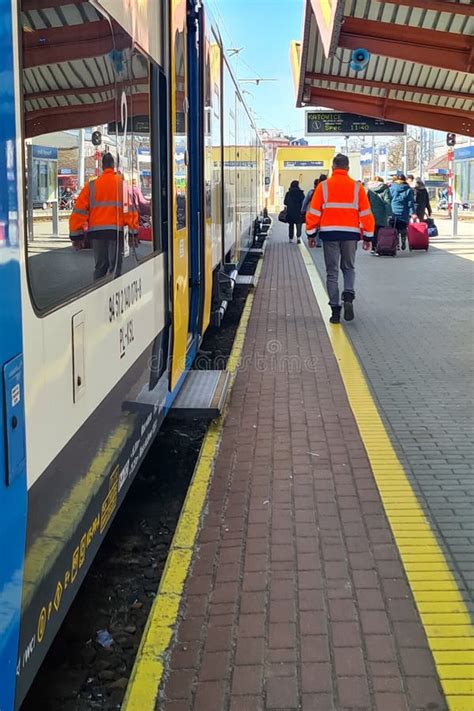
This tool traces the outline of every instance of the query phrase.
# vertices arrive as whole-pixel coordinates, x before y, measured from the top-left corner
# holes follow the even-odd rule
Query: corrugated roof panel
[[[457,33],[466,33],[469,18],[459,15],[449,9],[443,12],[397,5],[387,2],[382,2],[371,0],[346,0],[344,15],[348,16],[393,24],[406,25],[439,31],[449,31]]]
[[[84,23],[84,18],[79,9],[78,6],[70,4],[61,7],[61,10],[67,25],[75,25]],[[101,19],[101,17],[93,7],[88,3],[84,3],[82,7],[82,11],[88,21],[92,22]]]
[[[44,29],[46,26],[41,16],[37,10],[32,10],[25,14],[28,21],[28,25],[35,29]]]

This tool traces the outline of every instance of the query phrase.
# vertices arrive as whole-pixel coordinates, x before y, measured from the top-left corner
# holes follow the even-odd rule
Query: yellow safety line
[[[254,275],[254,279],[253,283],[255,288],[257,286],[260,276],[261,271],[262,269],[263,261],[261,258],[257,264],[257,266]]]
[[[379,413],[356,355],[343,327],[329,323],[330,309],[327,303],[327,295],[318,272],[307,247],[301,244],[300,249],[338,364],[347,394],[380,494],[432,652],[441,684],[451,711],[474,711],[474,628],[462,594],[403,468],[399,461]]]
[[[180,516],[160,583],[157,595],[153,603],[142,638],[122,706],[122,711],[154,711],[157,697],[164,670],[165,656],[175,630],[184,587],[188,575],[209,484],[228,408],[226,403],[223,414],[211,424],[204,438],[196,466]],[[229,394],[232,388],[240,360],[254,296],[252,292],[247,297],[227,366],[230,375]],[[261,268],[261,260],[256,271],[257,279]]]

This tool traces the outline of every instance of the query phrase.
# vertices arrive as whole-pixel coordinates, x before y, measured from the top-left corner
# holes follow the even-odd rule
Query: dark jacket
[[[382,182],[374,182],[368,184],[368,196],[371,210],[375,220],[375,225],[378,227],[383,227],[387,226],[388,219],[392,216],[391,201],[391,195],[389,186]]]
[[[305,196],[303,191],[299,188],[290,188],[286,194],[284,200],[284,205],[287,206],[287,223],[302,223],[301,209]]]
[[[311,201],[314,191],[314,187],[307,192],[305,197],[303,203],[301,211],[302,215],[302,221],[304,222],[305,218],[305,214],[310,205]]]
[[[391,205],[393,216],[399,220],[408,223],[410,220],[411,215],[415,214],[415,208],[412,189],[407,182],[399,180],[395,180],[390,187],[392,201]]]
[[[420,220],[424,219],[426,211],[430,217],[432,212],[431,208],[428,191],[425,187],[415,187],[414,192],[414,199],[415,209],[416,213]]]

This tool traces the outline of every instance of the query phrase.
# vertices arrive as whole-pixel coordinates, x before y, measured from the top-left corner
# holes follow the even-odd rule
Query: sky
[[[241,79],[263,77],[277,80],[260,84],[241,84],[241,89],[251,94],[244,93],[245,102],[254,112],[254,117],[259,128],[279,128],[286,134],[291,134],[301,138],[304,134],[304,109],[295,109],[295,91],[289,57],[290,41],[301,40],[304,0],[206,0],[215,18],[220,30],[225,48],[243,48],[239,55],[229,60],[237,78]]]
[[[286,134],[304,138],[304,109],[296,109],[295,91],[289,57],[290,41],[302,39],[304,0],[206,0],[206,5],[211,11],[219,27],[225,48],[244,48],[236,57],[229,57],[236,78],[241,79],[262,77],[277,80],[260,84],[240,84],[243,91],[246,103],[252,110],[258,128],[280,129]],[[308,139],[310,144],[334,144],[339,149],[344,149],[344,139],[333,137],[328,138]],[[378,138],[377,144],[388,143],[388,138]],[[435,133],[437,139],[444,140],[444,134]]]

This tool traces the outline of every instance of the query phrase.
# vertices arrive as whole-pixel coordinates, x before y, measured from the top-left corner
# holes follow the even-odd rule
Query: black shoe
[[[297,244],[301,244],[301,239],[299,238],[297,238]]]
[[[404,250],[406,249],[406,239],[401,238],[403,239],[402,240],[401,249]]]
[[[354,301],[355,295],[351,292],[343,292],[342,297],[343,301],[344,313],[344,319],[347,321],[352,321],[354,318],[353,299]]]
[[[340,320],[341,306],[331,306],[332,314],[329,320],[331,324],[339,324]]]

